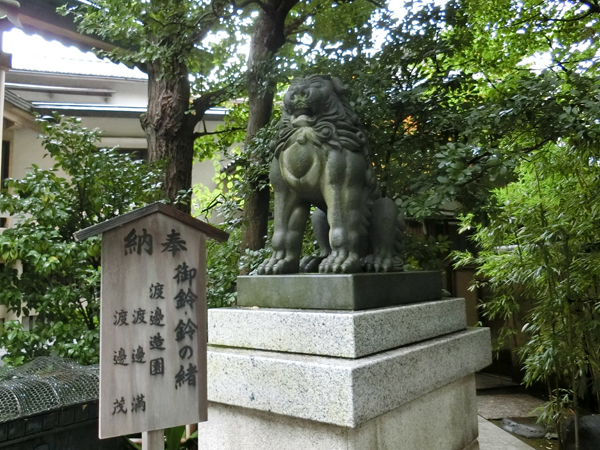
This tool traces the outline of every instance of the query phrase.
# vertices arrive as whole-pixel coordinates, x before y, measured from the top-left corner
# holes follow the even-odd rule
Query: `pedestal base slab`
[[[295,310],[276,308],[217,308],[208,310],[209,332],[209,344],[231,347],[349,358],[356,358],[384,351],[461,330],[466,329],[465,302],[463,298],[450,298],[441,300],[359,311]]]
[[[259,410],[347,427],[356,427],[367,421],[397,408],[447,384],[480,370],[491,363],[491,346],[489,329],[474,328],[354,360],[347,359],[209,346],[208,355],[208,400],[214,402]]]
[[[199,449],[206,450],[425,450],[474,450],[478,448],[476,441],[478,433],[474,375],[468,375],[362,424],[354,428],[327,424],[250,409],[209,402],[208,422],[199,424]]]

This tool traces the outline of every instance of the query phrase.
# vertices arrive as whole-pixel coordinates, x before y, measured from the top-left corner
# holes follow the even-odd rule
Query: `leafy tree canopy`
[[[549,68],[571,71],[579,67],[587,67],[597,64],[599,43],[596,37],[600,29],[598,18],[600,11],[600,4],[595,0],[572,0],[562,1],[554,0],[538,1],[534,0],[516,1],[507,0],[491,2],[484,2],[476,0],[465,0],[464,4],[471,33],[467,32],[472,38],[472,52],[465,56],[465,62],[469,62],[477,69],[484,67],[486,71],[498,72],[523,67],[523,58],[546,53],[550,60]]]
[[[158,61],[163,62],[163,70],[160,76],[169,76],[178,70],[177,63],[184,63],[191,72],[197,74],[195,86],[199,93],[208,90],[209,84],[208,77],[216,66],[228,60],[230,55],[237,53],[235,35],[225,38],[232,11],[229,1],[221,0],[207,1],[191,0],[179,1],[155,0],[151,1],[131,0],[126,2],[115,0],[95,0],[93,6],[80,6],[68,9],[63,7],[63,12],[73,14],[82,31],[99,36],[118,45],[116,49],[108,54],[113,59],[131,65],[137,65],[142,71],[147,71],[147,64]],[[219,45],[204,42],[207,35],[221,32]]]
[[[9,179],[0,196],[0,209],[14,216],[15,224],[0,234],[0,253],[5,264],[0,269],[0,303],[16,314],[35,315],[37,320],[27,330],[17,321],[8,321],[0,328],[0,345],[8,351],[3,360],[13,364],[20,364],[39,356],[51,354],[73,358],[84,364],[98,362],[99,335],[98,331],[100,260],[100,239],[96,237],[83,242],[76,242],[72,233],[125,213],[157,198],[159,172],[146,164],[114,149],[98,149],[99,131],[82,128],[77,119],[62,119],[57,116],[52,119],[38,121],[43,131],[42,142],[48,153],[56,162],[52,169],[42,169],[34,165],[23,179]]]
[[[342,74],[342,79],[349,80],[356,110],[365,123],[370,136],[378,173],[387,195],[396,199],[407,216],[421,219],[440,216],[445,209],[458,207],[477,213],[489,198],[488,191],[513,179],[515,167],[533,151],[549,143],[568,139],[578,143],[575,149],[598,145],[597,123],[598,81],[593,58],[588,59],[588,69],[566,70],[566,55],[559,66],[540,72],[519,64],[527,57],[544,49],[536,39],[521,39],[522,50],[512,49],[508,39],[504,41],[511,49],[510,55],[481,42],[500,38],[495,30],[502,19],[498,14],[486,16],[489,2],[463,2],[449,1],[443,7],[424,2],[407,2],[406,14],[397,24],[386,20],[381,24],[390,30],[381,51],[373,56],[359,55],[351,61],[320,60],[316,67]],[[555,15],[566,14],[559,6],[565,2],[543,2]],[[578,23],[579,27],[597,26],[595,16],[591,14]],[[548,21],[558,27],[557,34],[565,43],[569,35],[562,33],[563,21]],[[493,49],[494,61],[483,54],[480,48]],[[581,66],[582,53],[568,53]],[[517,7],[516,1],[505,17]]]

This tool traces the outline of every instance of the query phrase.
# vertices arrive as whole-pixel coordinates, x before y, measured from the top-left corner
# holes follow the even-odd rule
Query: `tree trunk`
[[[141,118],[141,124],[147,136],[149,161],[165,160],[165,169],[162,188],[165,198],[174,201],[182,190],[187,191],[192,187],[192,171],[195,118],[192,114],[187,114],[190,107],[190,87],[188,79],[188,71],[186,65],[181,63],[173,63],[172,70],[166,70],[162,61],[156,61],[147,64],[148,80],[148,110]],[[186,204],[177,204],[177,208],[185,212],[190,213],[189,198]]]
[[[252,37],[247,84],[249,101],[249,118],[246,132],[245,145],[247,147],[259,130],[264,126],[268,124],[271,117],[275,86],[273,82],[264,83],[264,66],[269,63],[271,55],[265,46],[265,37],[269,30],[270,21],[264,12],[259,15]],[[244,213],[244,225],[242,237],[242,249],[258,250],[264,246],[267,232],[270,194],[270,190],[264,179],[251,183],[248,187],[248,194],[245,200]],[[256,163],[263,164],[256,155],[249,155],[250,164]],[[259,188],[260,183],[264,185],[263,189]]]
[[[285,42],[284,24],[288,13],[299,0],[267,0],[256,21],[252,36],[248,66],[248,79],[249,117],[245,141],[247,147],[260,129],[269,123],[271,116],[276,83],[268,74],[273,57]],[[246,249],[257,250],[264,246],[267,232],[270,195],[270,190],[264,179],[250,184],[244,207],[244,221],[241,246],[242,250]],[[259,161],[257,156],[250,155],[250,164],[264,164],[264,161]],[[248,268],[244,268],[241,273],[247,273]],[[260,190],[261,183],[265,186]]]

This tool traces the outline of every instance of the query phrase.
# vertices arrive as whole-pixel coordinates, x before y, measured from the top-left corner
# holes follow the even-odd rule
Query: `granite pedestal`
[[[489,329],[466,328],[464,299],[443,299],[405,305],[355,311],[269,308],[230,308],[209,310],[208,388],[209,410],[208,422],[199,425],[199,444],[201,449],[220,450],[422,450],[464,450],[477,448],[477,423],[474,372],[492,363]]]

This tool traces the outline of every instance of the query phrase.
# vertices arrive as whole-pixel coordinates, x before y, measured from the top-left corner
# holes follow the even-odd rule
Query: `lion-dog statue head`
[[[275,194],[273,255],[260,265],[257,272],[261,274],[279,274],[318,270],[322,273],[353,273],[365,270],[389,271],[398,269],[399,236],[398,211],[393,201],[381,197],[370,159],[370,148],[366,134],[346,97],[347,89],[338,78],[322,75],[294,79],[284,97],[282,115],[273,144],[274,154],[270,175]],[[300,258],[304,230],[311,206],[315,206],[312,221],[321,252],[319,257]]]

